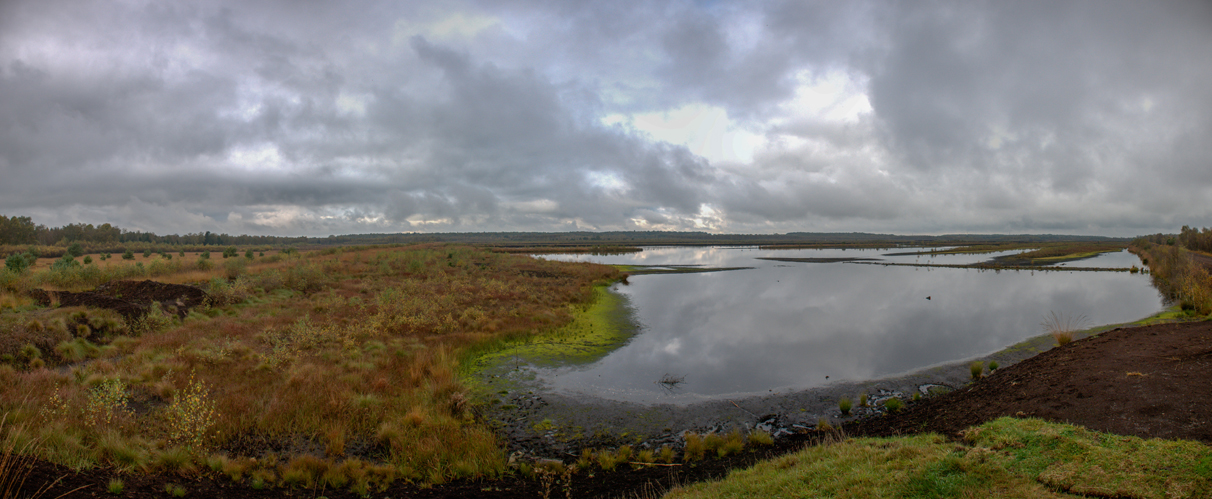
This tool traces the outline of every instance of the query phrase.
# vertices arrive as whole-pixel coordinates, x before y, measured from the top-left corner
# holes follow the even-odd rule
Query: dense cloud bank
[[[158,233],[215,232],[297,235],[396,231],[697,229],[714,231],[1045,232],[1127,235],[1212,224],[1212,8],[1205,2],[529,2],[190,2],[18,1],[0,3],[0,213],[31,216],[50,225],[103,222]]]

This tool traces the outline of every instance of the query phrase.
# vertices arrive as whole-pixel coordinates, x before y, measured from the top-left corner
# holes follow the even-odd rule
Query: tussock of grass
[[[749,433],[748,438],[750,445],[760,445],[765,446],[773,444],[773,438],[771,434],[763,430],[754,430]]]
[[[707,450],[708,450],[703,438],[696,433],[691,432],[687,432],[684,436],[683,460],[688,462],[702,460]]]
[[[1045,319],[1041,324],[1045,331],[1056,339],[1058,346],[1063,346],[1071,342],[1075,334],[1086,326],[1088,319],[1083,315],[1076,316],[1064,314],[1059,314],[1053,311]]]
[[[1212,448],[1198,442],[1151,440],[1098,433],[1080,427],[1031,419],[1002,418],[968,430],[961,445],[934,434],[895,438],[860,438],[816,446],[731,473],[726,480],[675,488],[666,498],[814,497],[870,497],[874,498],[929,497],[1122,497],[1146,499],[1205,497],[1212,489]]]

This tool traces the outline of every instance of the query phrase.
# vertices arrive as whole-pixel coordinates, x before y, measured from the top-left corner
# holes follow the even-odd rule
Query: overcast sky
[[[1176,230],[1180,225],[1212,226],[1212,7],[1209,2],[1019,1],[894,2],[545,0],[328,2],[231,0],[206,2],[7,0],[0,3],[0,214],[33,216],[41,224],[104,223],[160,233],[214,232],[291,235],[416,231],[702,230],[720,232],[851,231],[905,233],[1050,233],[1127,235]]]

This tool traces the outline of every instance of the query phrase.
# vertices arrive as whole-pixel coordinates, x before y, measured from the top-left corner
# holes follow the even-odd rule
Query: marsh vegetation
[[[187,473],[209,470],[250,486],[319,486],[366,491],[398,480],[435,484],[458,477],[497,477],[507,469],[502,447],[492,430],[476,422],[476,397],[460,379],[460,361],[471,350],[560,326],[594,296],[593,286],[618,278],[617,270],[601,265],[552,262],[465,247],[426,245],[401,248],[334,249],[307,253],[276,253],[266,257],[234,254],[217,266],[205,258],[154,259],[150,264],[57,267],[44,270],[0,271],[0,338],[0,412],[9,414],[1,436],[7,448],[32,448],[36,457],[73,468],[113,467],[130,472],[165,471]],[[109,282],[154,277],[161,281],[191,285],[206,291],[206,304],[185,310],[152,305],[135,318],[96,308],[44,306],[29,296],[36,289],[89,291]]]

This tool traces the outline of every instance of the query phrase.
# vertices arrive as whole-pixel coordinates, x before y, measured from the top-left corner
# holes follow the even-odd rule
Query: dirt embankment
[[[117,281],[101,285],[91,291],[77,292],[34,290],[29,293],[32,298],[44,306],[55,304],[62,306],[82,306],[114,310],[129,320],[138,318],[147,314],[152,304],[157,303],[164,310],[184,318],[192,308],[206,304],[207,293],[195,286],[163,283],[147,280],[144,281]]]
[[[1212,384],[1207,381],[1212,368],[1212,321],[1116,329],[1039,354],[998,372],[964,389],[922,401],[911,410],[846,426],[848,433],[866,435],[895,435],[929,431],[952,435],[964,428],[1003,416],[1027,416],[1080,425],[1098,431],[1144,437],[1195,440],[1212,443]]]

